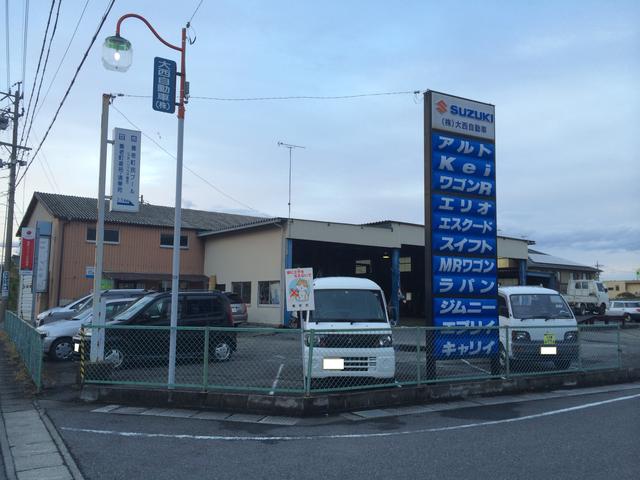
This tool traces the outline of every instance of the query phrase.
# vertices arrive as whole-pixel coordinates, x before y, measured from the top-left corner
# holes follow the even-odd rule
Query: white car
[[[606,314],[609,316],[614,316],[623,317],[625,322],[628,322],[632,320],[640,322],[640,300],[614,300],[610,302],[610,306],[607,310]]]
[[[51,359],[59,361],[65,360],[70,358],[73,351],[73,336],[77,334],[80,328],[91,323],[93,316],[93,310],[89,308],[85,308],[81,313],[68,320],[58,320],[38,327],[37,330],[43,338],[43,350]],[[119,298],[106,301],[106,312],[105,319],[109,320],[138,300],[140,298]]]
[[[395,377],[395,355],[390,325],[383,291],[376,283],[367,279],[347,277],[328,277],[314,279],[313,286],[315,309],[311,312],[307,312],[303,319],[304,342],[303,359],[305,377],[309,371],[309,353],[312,348],[311,379],[346,377],[365,377],[383,379],[393,382]]]

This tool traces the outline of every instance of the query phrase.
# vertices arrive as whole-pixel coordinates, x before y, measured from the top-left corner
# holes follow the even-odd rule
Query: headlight
[[[529,332],[525,331],[519,331],[516,330],[512,331],[512,341],[530,341],[530,336]]]
[[[576,331],[566,331],[564,335],[564,340],[567,341],[577,341],[578,336],[578,332]]]
[[[379,337],[378,343],[380,347],[391,347],[392,345],[392,336],[390,335],[383,335]]]
[[[49,331],[47,330],[41,329],[37,329],[38,333],[39,331],[40,336],[44,338],[49,336]]]
[[[313,337],[313,346],[316,347],[321,347],[325,345],[326,345],[327,335],[322,335],[314,334]],[[310,344],[311,334],[305,334],[304,341],[306,346],[310,346]]]

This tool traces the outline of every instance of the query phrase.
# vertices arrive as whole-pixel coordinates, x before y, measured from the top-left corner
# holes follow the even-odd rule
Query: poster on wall
[[[428,90],[425,96],[425,232],[427,267],[425,282],[430,299],[426,306],[428,319],[437,327],[451,327],[451,331],[439,330],[433,340],[433,351],[436,358],[464,358],[495,356],[499,346],[497,329],[485,328],[498,326],[497,289],[496,167],[495,146],[495,109],[493,105]]]

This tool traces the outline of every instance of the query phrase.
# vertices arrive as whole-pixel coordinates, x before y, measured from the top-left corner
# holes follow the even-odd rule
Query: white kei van
[[[578,356],[578,335],[577,322],[567,302],[557,291],[540,287],[524,286],[498,288],[499,327],[510,327],[500,329],[500,366],[504,368],[507,353],[510,360],[530,362],[552,361],[557,369],[566,370]]]
[[[313,285],[315,310],[306,313],[303,319],[303,361],[305,376],[309,374],[309,351],[312,346],[311,378],[346,377],[368,377],[393,380],[395,376],[395,357],[391,327],[389,322],[384,294],[381,288],[374,282],[367,279],[347,277],[328,277],[315,279]],[[355,330],[349,332],[339,330]]]

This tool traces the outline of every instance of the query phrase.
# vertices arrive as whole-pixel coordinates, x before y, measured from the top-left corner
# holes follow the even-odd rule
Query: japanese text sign
[[[427,311],[436,327],[465,327],[458,330],[439,330],[434,339],[434,355],[439,358],[490,356],[498,351],[497,277],[496,173],[495,168],[495,113],[492,105],[428,91],[426,97],[425,152],[425,179],[426,255],[430,258],[431,272],[426,272],[429,297]]]
[[[294,268],[285,270],[286,300],[286,306],[288,311],[301,311],[314,310],[313,279],[313,268]]]
[[[154,64],[153,88],[152,101],[152,107],[154,110],[166,113],[175,113],[176,83],[176,62],[174,61],[158,57],[154,57]]]
[[[26,271],[33,270],[35,242],[35,229],[30,227],[23,227],[21,233],[20,258],[20,270],[24,270]]]
[[[113,135],[111,193],[110,210],[124,212],[139,212],[139,204],[140,166],[141,142],[141,132],[126,129],[114,128]]]

